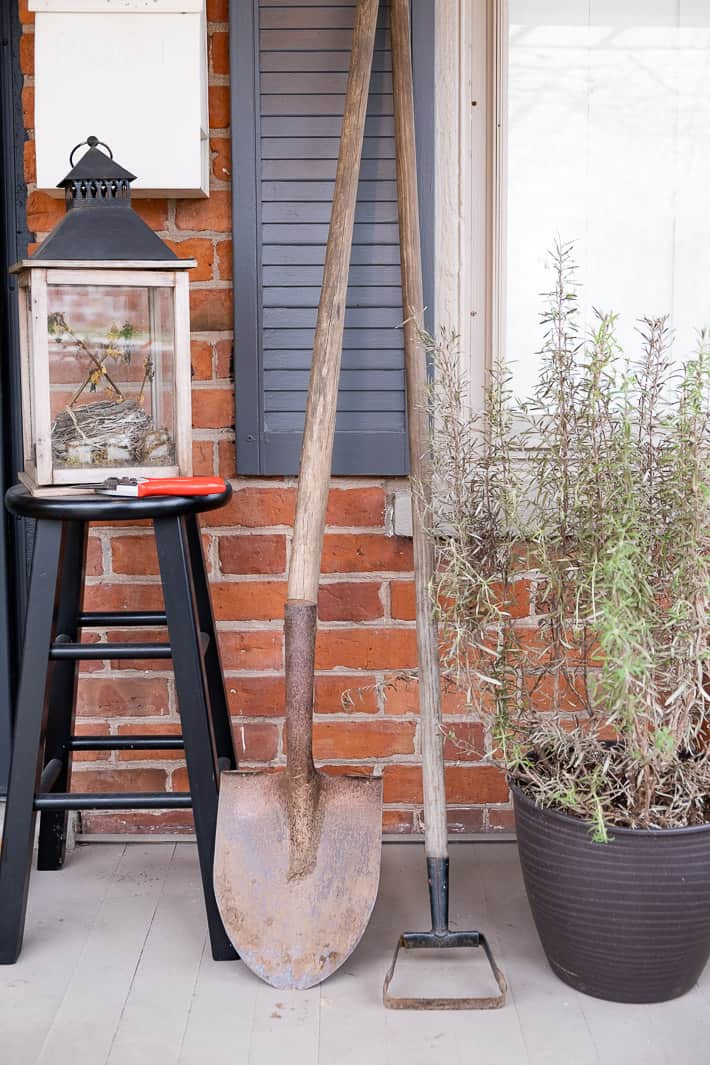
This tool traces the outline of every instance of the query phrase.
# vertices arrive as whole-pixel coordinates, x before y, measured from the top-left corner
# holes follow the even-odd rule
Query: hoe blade
[[[382,786],[380,779],[329,776],[318,774],[318,794],[315,822],[317,836],[307,870],[297,875],[290,874],[290,840],[285,773],[252,773],[236,771],[221,774],[214,871],[215,894],[226,931],[245,964],[264,981],[278,989],[305,989],[318,984],[339,968],[355,948],[367,926],[377,894],[380,873]]]

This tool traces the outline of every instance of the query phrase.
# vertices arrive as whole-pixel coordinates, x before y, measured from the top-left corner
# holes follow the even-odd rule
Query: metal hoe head
[[[380,875],[381,781],[367,778],[330,777],[317,773],[309,786],[315,793],[316,847],[310,859],[294,870],[289,824],[288,785],[286,773],[252,773],[236,771],[222,774],[219,805],[214,874],[216,896],[225,928],[245,964],[268,984],[280,989],[306,989],[323,981],[346,960],[364,933],[376,899]]]
[[[507,983],[495,960],[485,936],[480,931],[450,931],[448,924],[448,858],[440,859],[427,859],[432,927],[432,931],[401,934],[398,941],[390,968],[385,978],[383,989],[383,1003],[389,1009],[452,1010],[497,1009],[505,1004],[507,992]],[[451,949],[462,948],[482,948],[488,961],[499,991],[499,995],[480,997],[427,997],[397,996],[390,994],[389,987],[393,979],[400,950],[432,949],[431,948]]]

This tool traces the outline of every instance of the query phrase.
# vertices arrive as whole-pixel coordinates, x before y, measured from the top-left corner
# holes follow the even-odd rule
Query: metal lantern
[[[88,150],[73,164],[79,145],[70,154],[70,171],[57,187],[65,189],[66,215],[31,257],[16,265],[20,304],[24,453],[24,471],[19,477],[33,492],[49,487],[97,483],[110,476],[162,476],[191,474],[191,390],[188,271],[195,260],[179,259],[132,209],[130,184],[136,177],[116,163],[109,148],[93,137],[87,139]]]

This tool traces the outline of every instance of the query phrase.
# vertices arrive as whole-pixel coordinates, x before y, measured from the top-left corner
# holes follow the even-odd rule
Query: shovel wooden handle
[[[357,0],[350,63],[323,278],[314,341],[298,486],[293,542],[289,573],[286,637],[286,737],[291,817],[295,819],[300,807],[299,792],[314,775],[312,755],[313,653],[315,642],[315,608],[310,633],[304,605],[317,603],[321,555],[333,451],[338,387],[352,239],[379,0]],[[310,663],[310,677],[302,677],[292,663]],[[309,684],[310,697],[304,690],[304,680]]]
[[[315,334],[300,467],[293,543],[288,586],[289,599],[316,602],[332,457],[351,247],[379,0],[358,0],[355,16],[351,56],[322,287]]]
[[[425,850],[428,858],[444,858],[447,854],[447,832],[438,638],[430,597],[434,566],[434,554],[431,526],[432,473],[427,403],[427,378],[426,355],[421,339],[424,307],[417,178],[409,0],[392,0],[390,9],[397,182],[404,323],[404,341],[410,468],[414,489],[412,493],[415,590],[425,832]]]

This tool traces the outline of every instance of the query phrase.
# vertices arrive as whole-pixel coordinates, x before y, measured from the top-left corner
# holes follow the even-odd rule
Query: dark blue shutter
[[[355,7],[352,0],[311,0],[310,4],[290,0],[232,0],[232,94],[235,269],[235,353],[237,416],[237,466],[239,473],[290,474],[297,473],[312,346],[323,267],[340,134]],[[345,328],[333,469],[338,474],[399,475],[407,470],[400,275],[388,5],[383,2],[377,36],[356,215]],[[421,142],[432,132],[423,123],[418,154],[431,164],[432,146]],[[426,224],[431,218],[434,197],[423,197]],[[427,53],[433,56],[433,42],[429,39]]]

